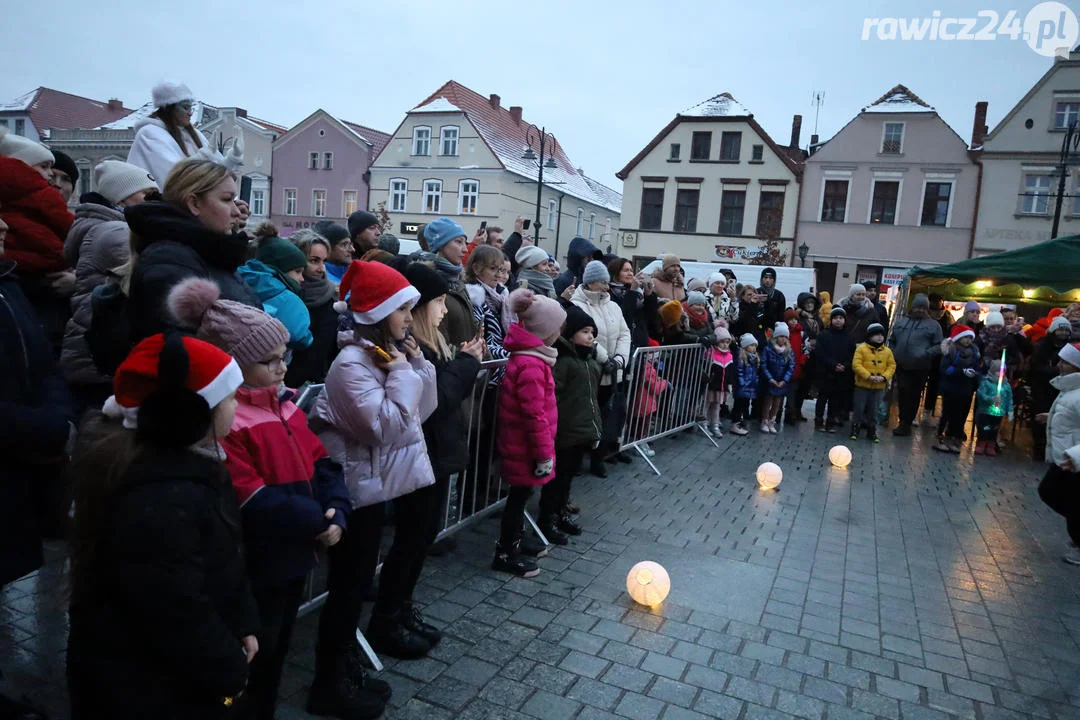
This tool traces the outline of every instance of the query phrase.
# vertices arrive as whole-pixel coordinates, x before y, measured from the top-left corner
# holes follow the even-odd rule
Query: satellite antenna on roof
[[[825,92],[823,91],[815,91],[812,96],[812,104],[815,108],[815,119],[813,132],[816,136],[818,133],[818,122],[821,108],[824,102]]]

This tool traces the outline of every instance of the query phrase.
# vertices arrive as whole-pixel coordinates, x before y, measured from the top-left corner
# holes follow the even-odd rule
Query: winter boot
[[[1001,454],[997,443],[993,440],[989,440],[986,444],[986,455],[993,457],[995,457]]]
[[[502,543],[497,543],[492,568],[497,571],[509,573],[520,577],[527,578],[535,577],[540,571],[535,561],[522,555],[520,551],[520,540],[503,548]]]
[[[608,474],[602,457],[598,454],[595,454],[591,457],[589,470],[591,474],[602,478],[606,478]]]
[[[974,455],[983,455],[987,454],[986,442],[981,440],[976,443],[974,450]]]
[[[319,667],[311,687],[306,708],[310,715],[329,716],[346,720],[367,720],[379,717],[385,709],[385,700],[376,692],[359,686],[352,678],[346,668],[346,661],[343,657],[332,663],[333,668]]]
[[[577,524],[567,515],[563,515],[557,519],[555,524],[557,529],[563,533],[572,536],[579,536],[583,533],[581,527]]]
[[[384,614],[374,611],[370,621],[366,636],[371,645],[377,652],[401,659],[416,659],[426,656],[432,646],[431,642],[424,636],[407,627],[403,611]]]
[[[867,439],[875,443],[880,443],[880,439],[876,431],[876,428],[872,427],[867,429]]]
[[[739,436],[745,436],[749,432],[744,423],[738,422],[733,425],[731,430],[732,434]]]
[[[815,430],[819,432],[825,432],[826,428],[824,420],[819,418],[815,418],[814,425]]]
[[[345,660],[346,664],[346,671],[349,677],[359,688],[376,694],[385,702],[389,702],[392,696],[391,686],[386,682],[369,674],[370,661],[364,653],[359,644],[355,641],[350,643]]]
[[[421,636],[427,640],[432,647],[436,646],[442,639],[442,632],[437,628],[427,623],[418,608],[411,601],[404,604],[402,612],[402,622],[405,627],[413,633]]]
[[[539,525],[542,533],[548,540],[551,543],[556,545],[565,546],[569,544],[569,539],[567,535],[559,530],[556,526],[556,524],[559,517],[556,513],[555,515],[546,515],[542,517]]]
[[[856,422],[852,424],[850,436],[850,440],[857,440],[859,436],[860,428],[860,424]]]
[[[580,511],[580,507],[577,505],[567,500],[565,507],[565,512],[569,514],[578,514]]]

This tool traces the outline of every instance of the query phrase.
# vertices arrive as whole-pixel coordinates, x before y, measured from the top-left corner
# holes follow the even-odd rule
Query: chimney
[[[112,98],[107,101],[107,107],[109,111],[118,112],[123,110],[123,104],[121,100]]]
[[[500,101],[501,99],[499,95],[494,93],[489,95],[489,102],[492,107],[496,109],[500,108]]]
[[[812,134],[810,141],[810,146],[808,150],[808,155],[812,155],[816,152],[819,141],[819,134]]]
[[[976,103],[971,140],[971,149],[977,149],[982,147],[989,129],[986,124],[986,118],[988,106],[988,101],[980,101]]]
[[[520,106],[511,106],[509,109],[510,114],[515,123],[521,125],[523,108]]]
[[[790,143],[789,147],[793,149],[799,149],[799,144],[801,132],[802,116],[799,114],[795,114],[793,118]]]

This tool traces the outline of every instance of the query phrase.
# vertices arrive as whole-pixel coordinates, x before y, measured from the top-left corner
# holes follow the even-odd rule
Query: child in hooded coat
[[[981,356],[975,344],[975,333],[969,326],[957,322],[950,330],[950,338],[944,341],[941,363],[940,392],[942,396],[942,419],[938,429],[939,441],[932,447],[943,452],[958,453],[966,436],[964,427],[975,391],[979,383],[979,372],[981,365]]]
[[[790,330],[785,322],[776,322],[771,338],[762,354],[761,369],[767,393],[762,413],[761,432],[777,434],[776,418],[789,391],[795,368],[795,358],[790,342]]]
[[[731,350],[732,337],[726,326],[721,324],[714,332],[715,344],[709,351],[711,361],[710,366],[707,395],[709,430],[714,437],[722,439],[721,417],[728,414],[727,401],[736,382],[738,373],[734,355]]]
[[[974,453],[995,456],[999,454],[997,440],[1002,420],[1006,416],[1012,422],[1014,410],[1013,393],[1007,377],[1001,377],[1001,360],[998,358],[991,361],[986,375],[982,377],[976,393],[976,425],[978,441]]]
[[[734,403],[732,413],[732,433],[741,436],[747,435],[746,421],[749,416],[750,402],[757,397],[757,393],[759,382],[761,360],[757,351],[758,346],[756,337],[752,333],[746,332],[740,338],[740,349],[737,366],[737,383],[734,388]]]
[[[558,414],[552,370],[559,355],[554,347],[566,318],[566,312],[557,301],[523,288],[510,293],[511,310],[519,317],[507,333],[504,346],[511,353],[500,388],[498,412],[500,431],[496,445],[502,460],[502,477],[511,486],[502,517],[500,538],[496,546],[493,569],[524,577],[533,577],[540,572],[534,558],[547,554],[545,546],[524,540],[524,511],[533,487],[546,485],[554,476],[555,448]]]

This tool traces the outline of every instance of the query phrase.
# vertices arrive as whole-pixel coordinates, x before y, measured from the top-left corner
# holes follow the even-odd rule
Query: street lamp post
[[[531,161],[537,161],[538,169],[537,191],[534,223],[535,231],[539,240],[543,181],[545,168],[554,169],[558,167],[554,160],[554,151],[557,143],[554,135],[547,133],[545,128],[539,128],[530,124],[527,132],[526,143],[522,158]],[[539,156],[533,151],[532,144],[534,139],[539,143]]]
[[[1057,170],[1058,174],[1058,190],[1055,205],[1055,210],[1051,233],[1051,239],[1056,238],[1058,234],[1060,220],[1065,190],[1069,163],[1077,161],[1077,154],[1080,149],[1080,132],[1078,132],[1077,123],[1073,122],[1067,129],[1063,141]]]
[[[808,245],[804,242],[797,248],[798,254],[800,259],[801,267],[805,267],[805,262],[808,255],[810,249]]]

